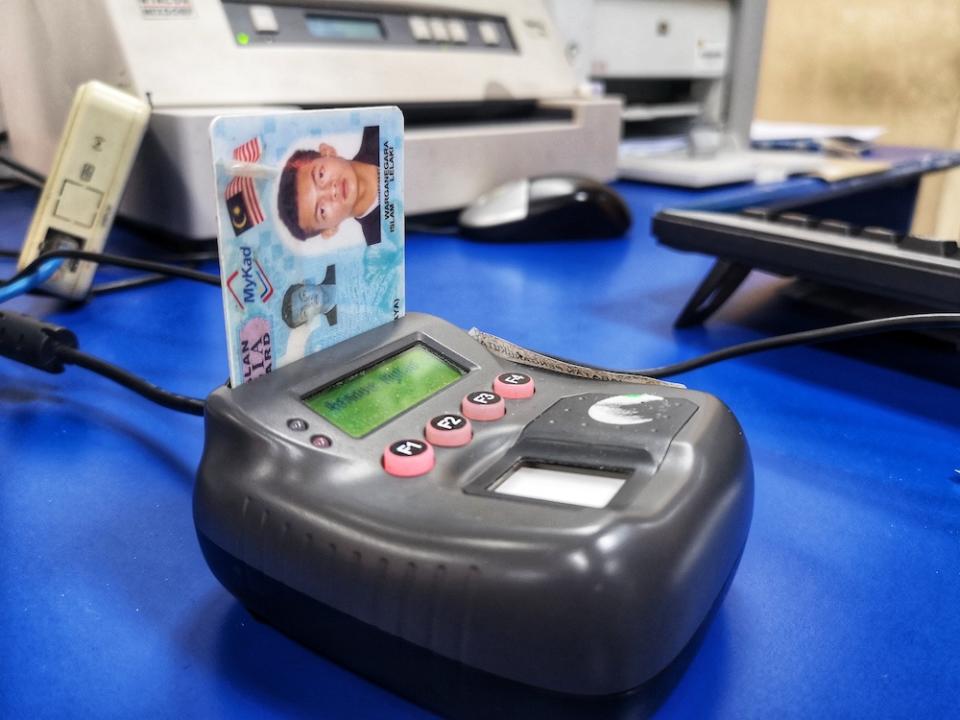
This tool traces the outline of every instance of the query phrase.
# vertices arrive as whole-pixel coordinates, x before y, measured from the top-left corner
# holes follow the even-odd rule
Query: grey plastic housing
[[[456,663],[537,688],[586,696],[611,695],[640,686],[668,665],[695,634],[735,567],[747,537],[753,502],[752,464],[741,428],[729,409],[713,396],[681,388],[592,381],[543,372],[496,358],[461,330],[433,316],[411,314],[233,389],[221,387],[207,399],[205,445],[194,496],[194,518],[202,546],[211,543],[236,561],[326,606]],[[303,405],[302,397],[415,343],[422,342],[469,371],[461,379],[360,439],[351,438]],[[418,478],[388,476],[380,461],[385,447],[401,438],[421,438],[425,424],[438,413],[459,412],[460,400],[471,391],[489,390],[496,375],[511,370],[532,375],[537,386],[533,399],[507,401],[507,416],[495,422],[474,422],[474,439],[463,448],[436,448],[436,467]],[[605,508],[587,508],[497,495],[489,487],[520,460],[623,472],[628,479]],[[656,415],[641,423],[619,425],[595,421],[586,411],[601,397],[642,394],[659,396]],[[245,587],[207,555],[221,581],[244,601]],[[327,448],[314,447],[309,439],[320,432],[332,441]],[[305,419],[308,430],[290,430],[288,420]]]

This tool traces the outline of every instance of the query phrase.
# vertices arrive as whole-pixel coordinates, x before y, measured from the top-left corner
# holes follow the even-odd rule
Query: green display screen
[[[377,19],[370,19],[308,15],[306,19],[308,32],[317,38],[339,40],[382,40],[384,36],[382,27]]]
[[[312,410],[354,438],[365,435],[459,379],[466,372],[419,343],[384,360],[305,397],[304,402]]]

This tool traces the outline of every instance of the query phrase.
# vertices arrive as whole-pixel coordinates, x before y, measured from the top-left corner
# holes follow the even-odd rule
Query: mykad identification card
[[[404,314],[403,116],[395,106],[218,117],[211,125],[219,235],[219,250],[231,381],[234,387]]]

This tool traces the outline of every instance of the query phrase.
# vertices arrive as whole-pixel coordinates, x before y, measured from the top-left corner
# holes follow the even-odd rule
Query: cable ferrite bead
[[[0,355],[50,373],[60,373],[64,371],[64,364],[57,354],[58,347],[65,346],[77,348],[79,344],[74,333],[64,327],[45,322],[29,316],[10,312],[0,312]]]

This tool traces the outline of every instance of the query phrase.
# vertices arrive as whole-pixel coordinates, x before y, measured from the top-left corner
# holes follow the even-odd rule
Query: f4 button
[[[535,384],[533,378],[525,373],[513,372],[508,372],[501,374],[495,378],[493,385],[493,390],[504,398],[511,399],[527,399],[534,396],[535,390]]]

